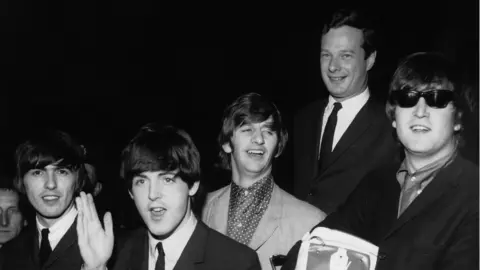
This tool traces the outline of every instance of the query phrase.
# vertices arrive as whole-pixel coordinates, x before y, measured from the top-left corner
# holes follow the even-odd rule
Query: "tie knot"
[[[158,242],[156,246],[156,248],[158,252],[158,256],[161,257],[159,256],[163,257],[164,255],[164,251],[162,242]]]
[[[337,112],[342,108],[342,104],[340,102],[336,102],[332,105],[334,106],[333,111],[333,112]]]
[[[44,228],[46,229],[42,229],[41,233],[42,237],[42,239],[45,238],[47,238],[48,240],[49,230],[48,228]]]

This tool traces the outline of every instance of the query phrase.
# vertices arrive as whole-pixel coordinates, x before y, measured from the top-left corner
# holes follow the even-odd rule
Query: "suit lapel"
[[[203,263],[204,259],[204,254],[207,249],[206,245],[207,241],[208,234],[208,230],[205,224],[199,220],[192,235],[188,241],[173,270],[195,270],[195,264]]]
[[[31,252],[29,255],[32,262],[40,268],[39,255],[39,238],[37,228],[35,224],[34,222],[34,224],[28,227],[28,236],[26,236],[26,244],[30,245],[31,247]]]
[[[227,231],[228,212],[230,193],[230,184],[220,191],[217,197],[213,199],[212,205],[209,211],[209,215],[207,220],[207,224],[212,228],[225,235],[226,235]]]
[[[314,137],[313,139],[315,143],[310,144],[315,145],[314,154],[313,153],[314,158],[313,158],[315,171],[314,175],[318,174],[318,163],[319,157],[320,143],[320,139],[322,130],[323,120],[323,115],[327,105],[328,105],[328,99],[324,99],[326,100],[323,100],[319,107],[317,114],[313,114],[320,116],[318,117],[319,118],[315,117],[312,119],[312,127],[315,127],[314,133]]]
[[[73,248],[77,247],[76,242],[77,242],[76,223],[76,219],[61,239],[55,248],[50,255],[46,263],[45,262],[45,267],[47,267],[63,256],[63,254],[71,248]],[[38,247],[38,242],[37,245]]]
[[[147,231],[144,229],[139,231],[139,233],[134,236],[131,248],[131,255],[129,263],[129,269],[134,270],[148,270],[148,262],[149,258],[148,253],[149,252]]]
[[[438,173],[436,177],[432,180],[419,196],[412,202],[394,224],[392,228],[384,238],[387,238],[398,230],[408,222],[413,219],[424,211],[428,209],[431,204],[447,194],[446,193],[457,185],[456,179],[458,178],[461,172],[461,167],[459,166],[459,157],[457,157],[455,161],[449,166]]]
[[[320,173],[322,174],[339,159],[340,156],[345,153],[346,150],[351,147],[354,142],[360,138],[363,134],[371,125],[375,116],[371,114],[375,113],[372,107],[372,97],[367,102],[360,110],[354,119],[340,139],[336,145],[332,153],[327,160],[325,165],[325,169]]]
[[[257,228],[256,229],[249,246],[251,248],[254,250],[258,250],[273,234],[278,227],[282,216],[282,200],[280,192],[278,187],[275,183],[274,186],[269,204]]]

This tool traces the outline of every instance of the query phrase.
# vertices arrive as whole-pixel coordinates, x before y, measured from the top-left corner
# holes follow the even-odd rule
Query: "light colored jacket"
[[[296,198],[280,188],[275,184],[273,188],[272,195],[268,206],[250,242],[249,247],[256,251],[259,257],[262,269],[266,270],[271,269],[269,260],[270,256],[278,254],[286,255],[292,246],[303,237],[303,235],[324,219],[326,215],[322,211],[311,205]],[[209,226],[219,232],[226,235],[229,203],[231,189],[229,185],[208,194],[202,214],[202,220]]]

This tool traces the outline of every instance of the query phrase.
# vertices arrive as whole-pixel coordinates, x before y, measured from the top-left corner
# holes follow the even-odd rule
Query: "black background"
[[[143,124],[154,121],[177,125],[191,134],[201,153],[207,191],[225,184],[229,180],[218,176],[213,167],[218,151],[216,140],[224,107],[242,93],[255,92],[268,96],[277,104],[290,131],[294,112],[314,99],[326,96],[319,70],[319,54],[321,23],[325,14],[339,5],[319,2],[309,6],[248,3],[240,2],[217,4],[171,4],[118,1],[79,1],[40,3],[18,0],[2,2],[0,8],[0,30],[2,34],[0,45],[1,88],[0,113],[4,164],[9,164],[14,147],[35,127],[57,127],[70,133],[87,146],[91,161],[97,166],[104,187],[103,200],[107,208],[114,207],[121,213],[127,193],[122,189],[118,176],[119,155],[122,148]],[[452,1],[443,3],[430,1],[385,1],[380,5],[366,1],[360,4],[372,8],[372,17],[376,22],[383,41],[378,51],[376,63],[370,75],[370,85],[374,94],[383,98],[386,94],[389,80],[399,60],[408,54],[419,51],[440,51],[456,62],[478,101],[478,1]],[[286,151],[276,164],[275,177],[280,186],[290,191],[292,186],[291,158],[293,145],[289,143]],[[468,116],[466,156],[478,163],[478,106],[473,114]]]

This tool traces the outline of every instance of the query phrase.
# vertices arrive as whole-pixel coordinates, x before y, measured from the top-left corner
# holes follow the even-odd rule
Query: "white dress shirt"
[[[73,207],[52,226],[49,229],[49,233],[48,237],[49,241],[52,251],[53,251],[65,234],[74,222],[78,213],[74,205]],[[39,238],[39,245],[41,245],[41,233],[42,229],[48,228],[40,224],[37,214],[36,221]]]
[[[195,228],[197,224],[197,220],[193,214],[194,213],[190,213],[190,216],[185,224],[181,227],[175,232],[166,239],[162,241],[157,240],[148,232],[149,246],[149,253],[148,270],[155,270],[155,265],[157,260],[158,254],[156,247],[158,242],[162,242],[163,247],[165,256],[165,270],[173,270],[179,258],[193,233]]]
[[[336,145],[363,106],[366,104],[370,96],[369,88],[367,87],[363,92],[356,96],[340,102],[342,104],[342,108],[338,111],[337,116],[337,122],[334,133],[332,147],[332,152]],[[330,94],[329,100],[324,112],[322,123],[322,128],[320,140],[319,152],[320,154],[321,143],[323,138],[323,134],[329,117],[334,107],[333,103],[337,102]]]

